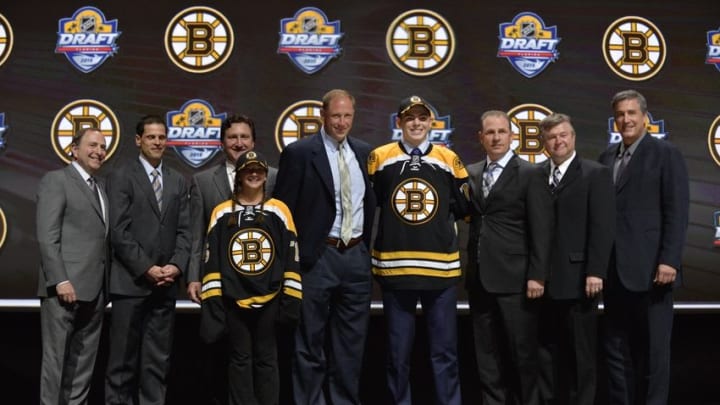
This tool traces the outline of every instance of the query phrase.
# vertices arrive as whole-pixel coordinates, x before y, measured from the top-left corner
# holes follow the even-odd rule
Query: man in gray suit
[[[37,194],[37,236],[41,257],[38,292],[41,299],[42,356],[40,394],[40,404],[86,404],[102,326],[105,302],[104,281],[109,260],[107,216],[108,199],[93,177],[102,165],[106,155],[106,141],[98,128],[86,128],[78,131],[71,144],[73,162],[65,168],[47,173],[41,180]]]
[[[210,214],[217,205],[231,198],[235,177],[235,165],[239,157],[255,148],[256,136],[255,122],[245,115],[231,115],[221,124],[221,143],[226,159],[217,166],[193,175],[190,191],[190,207],[192,230],[192,253],[186,278],[188,298],[199,304],[200,300],[202,258]],[[222,347],[224,343],[220,342],[209,346],[202,353],[202,370],[205,395],[213,404],[227,402],[225,369],[224,361],[227,351]],[[265,196],[271,196],[274,186],[277,172],[277,168],[269,167],[265,189]]]
[[[112,312],[110,332],[110,347],[105,387],[106,404],[162,404],[165,400],[167,376],[172,345],[177,285],[181,273],[187,269],[191,245],[187,182],[181,174],[161,162],[166,147],[167,131],[166,124],[160,117],[151,115],[141,119],[136,128],[135,140],[141,154],[110,174],[108,181],[108,193],[111,206],[111,236],[114,258],[110,273],[110,296],[112,303]]]

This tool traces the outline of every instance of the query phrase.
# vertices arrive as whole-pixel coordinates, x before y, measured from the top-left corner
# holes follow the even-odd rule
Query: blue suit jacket
[[[277,178],[273,196],[286,204],[292,213],[297,228],[301,270],[307,271],[312,268],[327,246],[325,240],[329,234],[336,214],[333,182],[331,169],[320,133],[301,139],[287,146],[281,153]],[[375,197],[367,173],[367,159],[372,147],[359,139],[348,137],[349,145],[356,155],[365,183],[363,238],[369,248],[376,204]]]
[[[678,270],[676,285],[681,285],[681,276],[682,252],[685,240],[688,221],[689,197],[689,183],[687,169],[683,158],[679,151],[669,142],[658,140],[647,134],[639,144],[629,163],[616,183],[616,235],[614,248],[615,266],[619,279],[628,290],[640,292],[651,290],[658,264],[667,264]],[[610,147],[600,155],[599,161],[612,168],[620,147],[619,143]]]

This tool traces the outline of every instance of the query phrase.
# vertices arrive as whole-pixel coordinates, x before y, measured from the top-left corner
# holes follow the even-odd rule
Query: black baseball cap
[[[267,171],[268,167],[267,161],[260,153],[253,151],[249,151],[239,157],[236,163],[236,171],[242,170],[250,165],[255,164],[260,166]]]
[[[398,117],[402,116],[402,115],[415,106],[422,106],[427,110],[429,115],[432,115],[432,111],[429,106],[429,105],[422,97],[415,95],[406,98],[401,101],[398,110]]]

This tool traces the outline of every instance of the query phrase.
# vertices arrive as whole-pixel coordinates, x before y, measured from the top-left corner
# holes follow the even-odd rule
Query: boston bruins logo
[[[649,21],[641,17],[630,16],[620,18],[611,24],[606,31],[603,40],[603,54],[606,62],[614,73],[623,78],[634,81],[646,80],[656,75],[663,67],[666,56],[666,45],[663,37],[658,28]]]
[[[13,32],[11,27],[9,23],[1,13],[0,16],[0,66],[6,61],[10,54],[12,50],[13,46]]]
[[[51,143],[57,155],[66,163],[70,163],[72,159],[71,155],[72,139],[79,129],[92,127],[99,128],[104,136],[107,146],[106,162],[112,157],[118,146],[120,134],[120,127],[117,118],[107,105],[94,100],[82,99],[70,103],[61,109],[55,117],[51,130]]]
[[[708,145],[710,153],[715,162],[720,166],[720,116],[718,116],[713,122],[710,127],[708,134]]]
[[[440,15],[429,10],[417,9],[405,12],[395,19],[389,27],[386,36],[386,46],[389,57],[395,66],[406,73],[415,76],[427,76],[437,73],[445,68],[453,58],[456,40],[451,25]]]
[[[515,107],[508,112],[512,134],[511,149],[515,151],[520,157],[527,161],[534,163],[539,163],[545,161],[549,155],[545,149],[540,137],[540,129],[539,124],[541,120],[553,112],[542,105],[534,104],[523,104]]]
[[[392,199],[394,212],[402,221],[412,225],[419,225],[427,222],[431,220],[437,212],[438,204],[438,194],[434,187],[421,178],[410,178],[398,185],[393,194]]]
[[[1,250],[5,242],[8,231],[7,220],[6,222],[6,217],[1,207],[0,210],[0,248]]]
[[[264,230],[256,228],[247,228],[239,231],[232,237],[228,250],[229,260],[233,267],[236,271],[245,275],[258,275],[264,273],[271,265],[274,259],[275,251],[272,239]]]
[[[322,119],[320,113],[322,106],[321,101],[309,100],[304,100],[295,103],[285,109],[278,119],[275,128],[275,138],[278,151],[282,151],[286,146],[308,135],[318,133],[322,125]]]
[[[226,17],[218,11],[208,7],[192,7],[182,11],[173,17],[166,30],[165,37],[165,45],[166,51],[172,62],[181,69],[191,73],[206,73],[217,69],[224,64],[232,52],[234,40],[232,27]]]

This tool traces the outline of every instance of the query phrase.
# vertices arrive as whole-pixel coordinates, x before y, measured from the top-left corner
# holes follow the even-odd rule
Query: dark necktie
[[[90,187],[97,203],[98,203],[98,205],[102,210],[102,206],[100,202],[100,198],[98,192],[97,184],[94,178],[90,176],[87,180],[88,184]]]
[[[630,153],[629,149],[626,149],[623,153],[620,158],[620,162],[617,167],[614,178],[614,183],[617,184],[621,178],[622,174],[630,160]]]
[[[557,165],[553,171],[551,182],[551,191],[555,191],[555,189],[559,186],[561,179],[561,172],[558,165]]]

